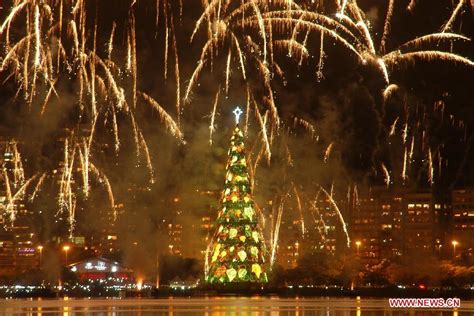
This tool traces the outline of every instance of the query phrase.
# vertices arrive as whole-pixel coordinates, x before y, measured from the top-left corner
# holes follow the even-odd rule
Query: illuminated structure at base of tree
[[[266,254],[265,245],[259,223],[259,214],[252,199],[245,151],[243,134],[237,124],[232,136],[224,188],[221,206],[216,223],[216,230],[210,245],[208,256],[209,266],[206,282],[216,284],[253,282],[265,284],[268,280],[265,270],[265,258]]]

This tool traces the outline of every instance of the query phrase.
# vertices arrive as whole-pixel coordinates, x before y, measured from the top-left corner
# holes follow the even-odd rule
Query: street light
[[[454,240],[452,241],[453,249],[453,255],[455,259],[456,256],[456,246],[458,245],[458,241]]]
[[[39,252],[39,260],[38,264],[41,269],[41,264],[42,254],[43,246],[41,245],[40,244],[37,248]]]
[[[356,241],[355,243],[357,248],[357,255],[360,256],[360,248],[361,242],[360,241]]]
[[[64,247],[63,245],[63,250],[65,251],[66,265],[68,264],[68,251],[70,250],[70,246],[69,245],[65,245]]]

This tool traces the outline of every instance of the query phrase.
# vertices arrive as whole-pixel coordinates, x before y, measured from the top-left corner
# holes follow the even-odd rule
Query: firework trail
[[[131,63],[132,85],[132,91],[133,107],[135,110],[137,103],[137,63],[136,36],[136,29],[135,16],[134,14],[130,14],[129,25],[130,23],[129,34],[131,49]]]
[[[438,177],[441,178],[442,174],[442,158],[440,150],[438,149]]]
[[[90,159],[89,149],[90,149],[85,139],[83,140],[82,149],[79,145],[79,154],[81,165],[82,176],[83,182],[83,193],[86,198],[89,196],[89,190],[90,192],[89,185],[89,157]]]
[[[354,184],[353,197],[353,209],[355,209],[355,206],[359,205],[359,198],[358,189],[356,184]]]
[[[323,72],[325,55],[324,48],[324,32],[321,32],[320,39],[320,44],[319,61],[318,63],[316,75],[318,83],[324,79],[324,74]],[[309,33],[310,32],[306,33],[309,34]]]
[[[428,180],[431,186],[434,182],[434,171],[432,155],[431,148],[429,148],[428,151]]]
[[[62,165],[62,171],[59,190],[58,198],[58,202],[59,208],[56,214],[57,217],[62,214],[66,214],[69,227],[69,231],[70,237],[72,237],[75,225],[76,196],[75,196],[72,185],[73,181],[73,171],[76,150],[76,146],[72,146],[70,150],[69,141],[66,137],[64,144],[64,159]]]
[[[112,187],[108,178],[105,174],[98,169],[95,165],[91,163],[90,165],[91,169],[96,176],[100,183],[103,184],[107,191],[111,208],[112,208],[114,216],[114,222],[117,218],[117,211],[115,207],[115,199],[113,194]]]
[[[111,60],[112,58],[112,54],[114,46],[114,39],[116,28],[116,24],[117,23],[113,22],[111,31],[110,36],[108,43],[108,60]]]
[[[150,184],[151,184],[155,183],[155,179],[154,170],[148,146],[145,138],[141,132],[139,134],[140,138],[140,142],[144,151],[148,172],[149,170],[149,180]],[[107,179],[107,187],[109,195],[111,202],[114,206],[113,199],[112,190],[110,184]]]
[[[397,121],[398,123],[399,117],[397,117],[391,126],[389,134],[389,136],[391,136],[395,135],[396,131]]]
[[[265,147],[265,154],[267,158],[267,161],[270,162],[271,156],[270,143],[268,138],[267,129],[266,127],[267,125],[268,110],[265,114],[263,118],[262,117],[258,108],[256,106],[255,108],[255,112],[261,129],[262,141]]]
[[[282,200],[278,208],[277,213],[276,221],[274,227],[273,233],[271,239],[272,244],[271,248],[270,263],[270,267],[273,267],[276,258],[276,254],[278,247],[279,235],[282,217],[284,205],[284,200]]]
[[[191,93],[192,89],[196,82],[199,77],[199,75],[203,68],[207,60],[205,58],[204,60],[200,60],[198,63],[198,67],[196,67],[190,80],[187,88],[185,92],[184,101],[185,103],[189,103],[190,101]]]
[[[407,147],[405,147],[403,162],[402,175],[402,180],[404,184],[407,178],[407,164],[408,156]]]
[[[387,55],[383,57],[384,62],[388,64],[393,66],[398,65],[403,62],[412,64],[416,62],[417,59],[422,60],[429,61],[442,60],[440,61],[452,62],[462,64],[466,66],[474,67],[474,62],[464,57],[460,56],[456,54],[438,51],[420,51],[418,52],[402,53],[398,52],[394,52]]]
[[[229,83],[231,71],[230,65],[231,67],[232,51],[233,50],[229,50],[227,61],[226,70],[226,80],[225,89],[226,95],[228,95],[229,87],[230,84]]]
[[[177,119],[177,123],[178,127],[180,127],[181,117],[181,81],[180,72],[179,59],[178,48],[176,38],[176,33],[175,31],[173,19],[171,19],[172,32],[173,36],[173,49],[175,61],[175,71],[176,93],[176,103]]]
[[[409,157],[410,161],[412,161],[414,152],[414,149],[415,139],[413,135],[412,138],[410,149]]]
[[[419,50],[424,44],[437,46],[440,40],[451,42],[460,40],[469,41],[468,37],[453,33],[447,33],[449,26],[458,14],[464,0],[461,0],[443,29],[441,33],[428,34],[407,42],[399,46],[391,52],[386,52],[386,43],[389,37],[395,1],[390,0],[388,6],[380,48],[376,49],[368,26],[369,22],[364,18],[365,14],[358,6],[355,1],[344,1],[336,15],[336,20],[316,13],[298,10],[293,10],[286,15],[292,16],[294,21],[289,18],[275,18],[280,12],[271,12],[268,16],[269,22],[276,22],[283,26],[293,23],[298,23],[299,27],[326,34],[356,55],[362,64],[372,63],[379,68],[388,86],[390,83],[388,69],[389,64],[392,68],[399,67],[404,62],[414,63],[418,60],[439,60],[458,63],[473,67],[472,61],[457,54],[440,51],[437,49]],[[299,15],[299,19],[295,22],[295,17]]]
[[[25,178],[25,174],[21,157],[21,155],[18,149],[18,145],[16,141],[9,141],[5,149],[5,152],[10,154],[12,157],[11,156],[11,161],[13,164],[13,187],[16,188],[24,184]],[[6,167],[4,161],[4,168]]]
[[[443,32],[445,33],[434,33],[427,35],[421,36],[413,40],[407,42],[400,46],[400,49],[406,49],[419,47],[423,45],[435,45],[441,41],[445,40],[448,41],[471,41],[468,37],[458,34],[454,33]]]
[[[387,168],[384,163],[381,163],[381,167],[384,175],[384,181],[387,187],[389,187],[391,183],[391,179],[390,174]]]
[[[334,144],[333,142],[329,144],[325,151],[324,158],[324,163],[327,163],[332,152],[332,151]]]
[[[337,204],[334,200],[332,194],[329,194],[323,187],[319,185],[319,187],[324,194],[326,195],[334,209],[340,220],[341,225],[346,236],[347,246],[349,249],[350,245],[350,239],[347,228],[347,225]]]
[[[5,208],[7,214],[9,214],[10,222],[13,224],[15,220],[16,214],[16,210],[14,209],[13,198],[9,179],[8,174],[5,168],[3,170],[3,174],[5,185],[5,189],[6,195],[7,205]]]
[[[12,193],[8,175],[4,168],[4,180],[6,185],[7,201],[5,208],[6,211],[9,216],[10,223],[13,226],[16,219],[18,203],[17,202],[23,199],[25,195],[26,190],[29,186],[34,180],[37,176],[36,175],[32,177],[25,181],[23,185],[19,187],[17,191],[12,196]]]
[[[393,93],[399,89],[398,85],[394,84],[389,84],[384,90],[383,94],[384,102],[386,103],[390,97],[391,97]]]
[[[139,129],[135,120],[135,116],[131,114],[130,118],[131,120],[133,133],[135,145],[135,149],[137,160],[137,165],[139,161],[141,156],[141,147],[139,133],[140,133]]]
[[[393,13],[394,5],[395,0],[389,0],[389,2],[386,16],[385,21],[380,48],[381,52],[384,53],[386,49],[386,41],[390,31],[391,26],[391,22]]]
[[[405,124],[402,134],[402,138],[403,144],[406,144],[407,139],[408,135],[408,122],[406,123]]]
[[[252,96],[251,94],[249,85],[247,83],[246,87],[247,95],[246,109],[245,114],[245,134],[249,135],[248,134],[249,121],[250,113],[250,108],[252,100]]]
[[[209,141],[212,146],[213,141],[212,140],[213,131],[214,132],[216,128],[215,125],[215,120],[217,107],[219,99],[220,90],[217,91],[216,95],[212,112],[210,116],[211,119],[209,127],[210,133]]]
[[[41,188],[47,176],[46,172],[45,174],[44,172],[39,179],[31,195],[30,196],[30,202],[33,202],[36,196]]]
[[[308,121],[301,118],[299,118],[295,117],[294,121],[295,125],[298,124],[302,126],[308,133],[310,133],[312,139],[314,139],[317,141],[319,140],[319,136],[316,133],[316,128],[310,123]]]
[[[313,201],[310,202],[311,208],[310,206],[311,214],[311,215],[315,224],[316,224],[316,228],[322,239],[324,241],[326,237],[327,233],[326,224],[322,215],[319,211],[317,205],[319,200],[319,196],[321,191],[321,189],[319,189]],[[316,217],[314,213],[315,210],[318,214],[316,215],[319,215],[319,219],[316,219]]]
[[[386,64],[382,58],[378,58],[377,61],[377,63],[383,74],[385,81],[387,85],[390,83],[389,76]]]
[[[176,122],[173,119],[155,100],[146,94],[144,93],[140,93],[140,94],[144,100],[154,108],[158,113],[162,121],[173,136],[177,137],[182,143],[185,143],[184,138],[184,136]]]
[[[300,217],[301,226],[301,230],[302,238],[304,238],[305,234],[305,224],[302,207],[301,200],[295,185],[293,184],[293,189],[296,199],[298,209]]]
[[[292,167],[294,166],[293,161],[292,155],[287,142],[285,140],[284,145],[284,146],[286,153],[286,157],[287,157],[286,161],[289,166]],[[303,220],[303,217],[302,218]]]
[[[37,177],[37,174],[28,179],[26,179],[21,156],[18,146],[17,140],[11,140],[6,142],[4,156],[8,155],[11,159],[4,159],[2,167],[2,174],[5,187],[5,195],[6,203],[4,206],[4,210],[7,214],[11,225],[14,225],[18,211],[19,203],[27,197],[26,191],[28,188],[34,181]],[[32,201],[36,194],[44,179],[45,175],[44,173],[39,179],[32,194],[30,195],[29,200]],[[13,177],[13,181],[10,180]]]
[[[452,13],[449,19],[442,28],[442,31],[443,33],[451,29],[452,25],[456,18],[459,14],[462,8],[466,1],[467,0],[460,0]]]

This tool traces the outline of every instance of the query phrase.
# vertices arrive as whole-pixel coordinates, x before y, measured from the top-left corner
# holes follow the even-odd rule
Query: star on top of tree
[[[235,114],[236,124],[238,124],[239,123],[240,117],[243,113],[243,112],[238,105],[233,112],[234,116]]]

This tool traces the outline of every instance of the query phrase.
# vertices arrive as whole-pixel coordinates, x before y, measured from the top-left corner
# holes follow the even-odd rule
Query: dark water
[[[457,309],[415,309],[407,310],[389,308],[388,299],[323,298],[289,298],[267,297],[209,297],[207,298],[180,298],[158,299],[75,299],[47,300],[0,300],[0,315],[117,315],[179,315],[183,314],[192,315],[303,315],[369,316],[390,315],[396,316],[401,315],[419,316],[450,315],[456,316],[467,315],[474,316],[474,301],[461,301],[461,307]]]

